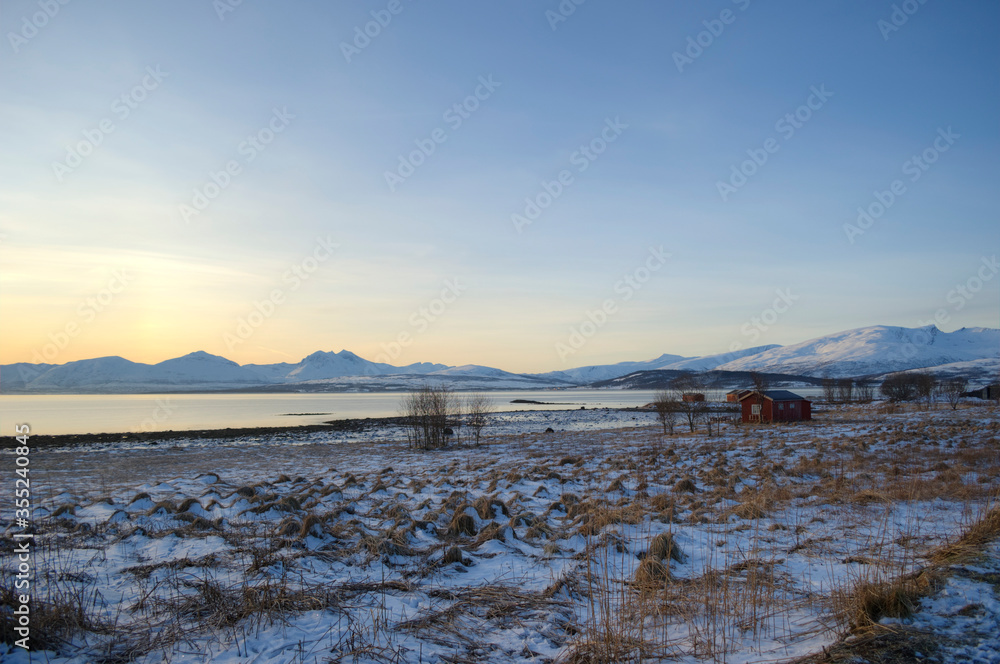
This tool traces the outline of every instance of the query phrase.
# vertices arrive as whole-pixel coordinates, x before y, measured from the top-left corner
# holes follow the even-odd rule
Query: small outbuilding
[[[752,390],[742,389],[740,390],[734,390],[727,392],[726,397],[726,401],[730,403],[738,403],[742,396],[752,394]]]
[[[705,402],[705,394],[701,393],[695,393],[682,393],[682,402]]]
[[[994,384],[964,393],[963,392],[962,397],[972,397],[987,400],[993,400],[1000,399],[1000,385]]]
[[[783,390],[770,390],[760,393],[749,391],[738,397],[742,412],[742,422],[747,423],[778,422],[803,421],[811,420],[811,401],[789,391]]]

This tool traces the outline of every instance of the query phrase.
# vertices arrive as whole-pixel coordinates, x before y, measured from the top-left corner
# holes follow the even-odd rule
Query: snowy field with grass
[[[593,410],[499,414],[479,446],[463,442],[434,452],[410,449],[396,430],[373,434],[286,434],[249,440],[198,440],[33,450],[31,456],[34,526],[30,654],[12,645],[17,561],[8,537],[0,581],[1,657],[5,662],[98,663],[555,662],[999,661],[1000,538],[1000,416],[993,405],[969,402],[957,410],[821,405],[812,422],[776,426],[723,425],[718,435],[682,430],[664,437],[651,413]]]

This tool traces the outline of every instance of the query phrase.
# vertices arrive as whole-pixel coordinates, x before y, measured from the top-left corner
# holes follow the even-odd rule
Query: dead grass
[[[949,564],[977,556],[986,544],[1000,538],[1000,505],[995,504],[983,510],[979,517],[956,539],[938,548],[931,554],[930,559],[934,564],[941,565]]]
[[[655,560],[660,561],[668,558],[680,563],[685,563],[686,556],[676,543],[671,533],[661,533],[652,539],[647,552],[647,556]]]
[[[477,534],[475,522],[471,516],[465,513],[463,509],[459,509],[454,514],[447,528],[447,535],[451,537],[459,537],[464,535],[472,537]]]
[[[877,628],[880,620],[884,618],[906,618],[913,614],[914,608],[922,593],[921,586],[914,578],[902,578],[871,580],[863,578],[846,588],[835,590],[831,597],[833,612],[838,623],[844,626],[850,634],[866,633]]]
[[[878,515],[916,501],[938,498],[976,506],[996,489],[1000,460],[995,440],[956,420],[870,424],[870,412],[850,414],[833,413],[839,432],[829,436],[820,428],[762,428],[712,439],[679,437],[665,454],[657,432],[618,432],[579,446],[581,438],[524,436],[508,442],[517,459],[496,464],[505,441],[496,441],[488,455],[466,449],[411,478],[379,465],[336,463],[357,472],[312,479],[279,477],[278,482],[212,489],[198,499],[178,494],[153,506],[162,530],[149,536],[222,537],[230,547],[216,556],[136,565],[124,571],[143,591],[129,618],[139,659],[156,629],[166,643],[205,638],[207,626],[234,643],[245,629],[285,620],[299,611],[327,610],[336,615],[340,641],[329,644],[334,660],[403,661],[403,651],[391,633],[400,629],[453,650],[443,661],[485,661],[497,657],[482,647],[491,631],[516,624],[521,632],[539,630],[555,644],[571,645],[563,662],[657,661],[683,657],[723,662],[748,642],[793,640],[797,628],[787,616],[814,613],[824,600],[858,642],[877,643],[880,618],[907,615],[936,582],[937,569],[971,557],[1000,531],[998,510],[984,510],[956,539],[930,554],[928,569],[912,572],[912,564],[930,548],[914,532],[895,533],[886,525],[870,546],[859,533]],[[541,548],[536,562],[558,571],[544,593],[523,592],[513,577],[481,590],[460,586],[470,564],[481,580],[497,547],[476,551],[491,541],[517,537]],[[789,578],[780,555],[857,566],[853,579],[829,597],[795,595],[803,580]],[[73,505],[48,516],[43,526],[83,548],[126,539],[129,525],[93,524],[91,514],[112,511],[75,509],[84,515],[72,520]],[[356,574],[375,574],[363,583],[308,585],[301,580],[315,562],[344,564]],[[385,612],[387,593],[413,593],[422,606],[416,618],[399,624]],[[99,634],[115,625],[75,620],[68,610],[64,635]],[[238,518],[205,519],[194,512],[226,510],[244,499],[251,507]],[[850,416],[858,421],[855,435],[843,423]],[[526,477],[544,484],[512,486]],[[302,542],[309,535],[327,539],[326,543]],[[582,551],[575,534],[589,538]],[[395,486],[392,496],[372,494]],[[430,585],[447,578],[448,589]]]

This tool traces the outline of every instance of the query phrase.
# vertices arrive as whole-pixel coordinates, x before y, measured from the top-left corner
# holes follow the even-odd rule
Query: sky
[[[999,4],[974,0],[888,2],[513,0],[501,3],[413,0],[267,2],[263,0],[185,0],[171,3],[50,0],[4,0],[0,13],[0,362],[64,362],[113,355],[151,364],[201,349],[245,363],[296,362],[311,352],[348,350],[377,361],[488,365],[524,373],[671,355],[696,356],[767,344],[788,344],[864,325],[1000,327],[996,176],[1000,152]]]

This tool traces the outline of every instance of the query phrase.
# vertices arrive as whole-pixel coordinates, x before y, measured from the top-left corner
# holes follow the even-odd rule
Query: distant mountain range
[[[152,365],[132,362],[120,357],[103,357],[58,365],[20,363],[0,366],[0,393],[126,393],[164,391],[373,391],[407,389],[423,384],[443,384],[459,389],[531,389],[587,386],[614,387],[643,387],[682,372],[711,372],[732,382],[743,382],[747,371],[757,371],[810,379],[829,377],[880,377],[893,372],[920,369],[943,375],[964,375],[975,381],[995,381],[1000,370],[1000,329],[967,327],[948,334],[932,326],[917,328],[874,326],[836,333],[790,346],[764,346],[716,355],[693,357],[665,354],[653,360],[589,366],[537,374],[517,374],[479,365],[452,367],[440,364],[418,363],[400,367],[366,360],[351,352],[315,352],[296,364],[240,365],[225,358],[200,351]]]

